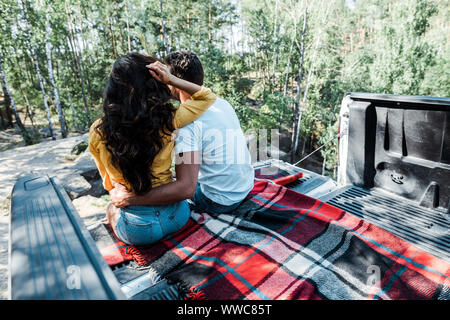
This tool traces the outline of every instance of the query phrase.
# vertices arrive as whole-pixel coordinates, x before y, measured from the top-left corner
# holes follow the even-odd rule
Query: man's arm
[[[135,195],[127,190],[125,187],[119,184],[115,184],[113,189],[109,192],[111,196],[110,200],[115,206],[119,208],[132,205],[163,205],[170,204],[194,197],[198,177],[199,165],[194,160],[198,156],[196,151],[194,152],[188,152],[182,155],[183,159],[190,159],[192,160],[187,162],[175,165],[176,177],[176,181],[151,189],[147,194],[140,196]]]

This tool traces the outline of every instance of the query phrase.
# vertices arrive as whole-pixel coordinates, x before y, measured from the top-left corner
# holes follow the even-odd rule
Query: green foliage
[[[42,141],[42,136],[39,131],[35,128],[30,128],[32,129],[28,129],[26,133],[24,133],[25,136],[23,137],[25,142],[27,145],[36,144]]]
[[[83,152],[88,148],[88,142],[84,141],[81,142],[74,146],[72,150],[71,149],[71,154],[75,155],[79,155]]]
[[[286,129],[287,125],[292,121],[292,112],[291,107],[294,102],[293,98],[289,96],[284,96],[279,92],[274,92],[272,93],[266,93],[263,98],[264,104],[260,108],[260,113],[265,121],[264,128],[275,128]]]
[[[49,37],[55,78],[66,119],[71,130],[86,130],[95,119],[101,116],[102,94],[112,63],[120,56],[130,51],[137,51],[163,58],[167,51],[188,49],[197,53],[202,61],[205,72],[205,84],[233,105],[244,129],[275,128],[286,130],[293,134],[294,106],[298,104],[301,113],[300,140],[312,148],[327,144],[321,151],[329,175],[335,170],[336,150],[337,117],[344,94],[351,91],[440,96],[450,96],[449,0],[357,0],[353,9],[343,0],[248,0],[236,1],[214,0],[158,1],[127,0],[105,1],[83,0],[27,1],[1,0],[0,5],[0,56],[4,58],[4,67],[16,104],[33,109],[40,126],[46,125],[41,91],[33,62],[39,63],[53,119],[57,123],[56,110],[48,73],[45,46],[45,23],[49,22],[51,29]]]

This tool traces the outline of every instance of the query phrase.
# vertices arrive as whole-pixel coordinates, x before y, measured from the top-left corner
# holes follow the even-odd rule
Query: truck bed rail
[[[110,299],[126,299],[115,276],[100,254],[90,234],[82,222],[65,191],[54,179],[47,176],[30,175],[19,180],[16,184],[12,193],[10,221],[9,292],[10,299],[93,299],[97,300]]]

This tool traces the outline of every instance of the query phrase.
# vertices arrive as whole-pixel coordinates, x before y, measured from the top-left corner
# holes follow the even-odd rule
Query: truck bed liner
[[[368,190],[355,186],[348,186],[337,190],[319,199],[348,212],[356,216],[374,224],[415,245],[419,248],[445,260],[450,262],[450,221],[445,213],[422,207],[412,201],[375,189]]]
[[[304,169],[296,167],[284,162],[272,159],[255,165],[255,169],[262,168],[270,168],[274,172],[277,168],[291,174],[298,172],[304,172],[304,177],[295,184],[286,186],[293,190],[319,199],[378,226],[430,253],[445,260],[450,262],[450,223],[449,214],[439,208],[428,208],[421,206],[416,202],[378,188],[367,189],[356,186],[335,187],[330,179]]]

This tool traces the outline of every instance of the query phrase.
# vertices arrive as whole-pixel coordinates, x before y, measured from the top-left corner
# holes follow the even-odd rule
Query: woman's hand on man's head
[[[158,61],[155,62],[146,66],[151,74],[156,80],[165,84],[169,84],[171,81],[173,76],[170,72],[170,68],[162,63]]]
[[[165,84],[170,85],[187,93],[192,96],[195,93],[201,90],[201,86],[191,82],[182,79],[175,76],[171,74],[169,66],[168,66],[158,61],[153,63],[146,66],[153,77],[158,81]]]

